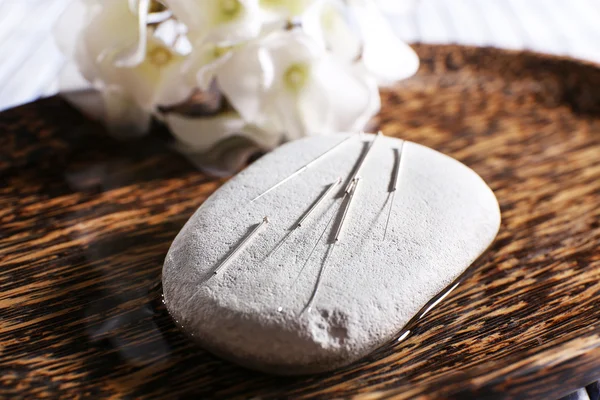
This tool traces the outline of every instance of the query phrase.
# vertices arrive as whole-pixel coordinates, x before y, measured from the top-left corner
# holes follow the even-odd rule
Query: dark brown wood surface
[[[354,396],[365,398],[557,398],[600,377],[600,68],[569,60],[500,50],[417,45],[423,63],[418,75],[383,93],[383,111],[375,123],[386,133],[430,146],[454,157],[476,170],[494,190],[501,206],[503,223],[497,240],[486,257],[472,266],[466,280],[436,308],[411,326],[411,334],[403,342],[391,344],[357,364],[334,373],[308,377],[281,378],[250,371],[221,360],[194,346],[173,324],[157,296],[162,261],[174,236],[192,213],[222,182],[200,173],[165,145],[165,137],[155,134],[135,142],[119,143],[56,97],[0,113],[0,398],[171,398],[184,397],[337,398]]]

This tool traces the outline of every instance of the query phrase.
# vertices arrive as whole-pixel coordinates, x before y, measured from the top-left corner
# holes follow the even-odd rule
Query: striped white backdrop
[[[572,56],[600,63],[600,0],[419,0],[411,13],[392,19],[398,35],[408,42],[443,43],[456,43],[483,46],[493,46],[514,49],[529,49],[542,52]],[[70,0],[0,0],[0,110],[56,93],[58,88],[57,77],[65,61],[53,42],[51,30],[58,16]]]

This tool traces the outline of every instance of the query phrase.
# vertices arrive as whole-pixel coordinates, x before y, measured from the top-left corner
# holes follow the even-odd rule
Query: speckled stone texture
[[[342,140],[344,135],[316,136],[287,144],[261,159],[234,178],[211,196],[188,221],[171,246],[163,268],[164,295],[167,308],[178,324],[204,347],[221,356],[249,367],[281,374],[315,373],[346,365],[366,355],[396,336],[407,322],[435,296],[439,294],[488,248],[497,234],[500,223],[499,207],[494,194],[477,174],[456,160],[421,145],[406,141],[400,164],[399,182],[387,235],[383,241],[385,223],[391,200],[389,190],[395,158],[394,149],[401,147],[402,140],[384,137],[377,142],[361,170],[361,180],[343,229],[343,235],[327,265],[312,311],[303,311],[310,297],[331,240],[329,233],[320,242],[304,270],[300,272],[311,250],[333,214],[341,212],[343,183],[338,194],[326,200],[304,225],[295,232],[273,257],[266,257],[299,218],[337,177],[348,178],[374,135],[356,136],[295,178],[254,202],[253,198]],[[214,276],[215,268],[265,216],[269,216],[270,224],[223,270]],[[336,226],[337,217],[329,230]]]

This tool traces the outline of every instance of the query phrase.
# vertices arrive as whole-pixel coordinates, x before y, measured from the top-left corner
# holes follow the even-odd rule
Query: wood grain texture
[[[503,223],[498,239],[485,257],[472,266],[464,282],[426,316],[412,324],[410,334],[403,342],[390,344],[363,361],[337,372],[310,377],[281,378],[250,371],[216,358],[191,344],[176,328],[156,295],[162,261],[173,238],[194,210],[225,181],[208,178],[166,147],[164,135],[157,133],[134,143],[118,143],[56,97],[0,113],[0,398],[176,398],[187,397],[334,398],[356,396],[363,398],[558,398],[600,377],[600,68],[564,59],[498,50],[417,45],[423,64],[418,75],[383,93],[383,113],[375,123],[387,134],[418,142],[453,156],[478,172],[494,190],[502,207]]]

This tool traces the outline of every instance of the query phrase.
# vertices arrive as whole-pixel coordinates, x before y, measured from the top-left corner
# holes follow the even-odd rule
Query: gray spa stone
[[[202,204],[176,237],[167,255],[163,269],[163,287],[166,306],[176,322],[203,347],[216,354],[249,367],[278,374],[316,373],[347,365],[396,337],[403,327],[428,301],[441,292],[487,249],[497,234],[500,223],[499,207],[494,194],[476,173],[456,160],[421,145],[406,141],[399,176],[399,182],[386,240],[382,240],[389,204],[388,190],[395,158],[393,149],[401,146],[401,139],[381,137],[364,164],[360,183],[344,226],[343,235],[330,259],[311,311],[303,311],[313,291],[330,240],[329,231],[320,243],[303,272],[299,275],[308,255],[333,213],[340,211],[341,197],[328,198],[272,257],[265,258],[294,224],[328,186],[340,176],[348,178],[372,134],[350,140],[293,179],[256,201],[252,199],[343,139],[344,134],[329,136],[315,136],[289,143],[268,154],[232,179]],[[215,275],[214,269],[266,215],[270,222],[225,268]]]

